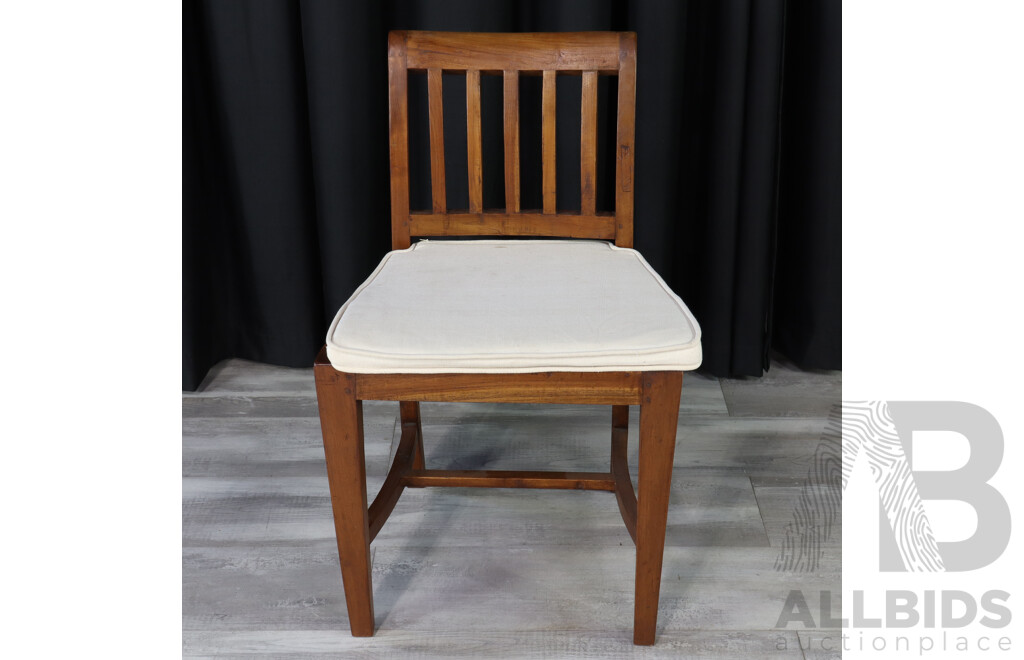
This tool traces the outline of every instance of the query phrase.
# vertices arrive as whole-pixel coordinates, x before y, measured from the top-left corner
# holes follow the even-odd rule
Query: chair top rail
[[[479,70],[485,73],[494,73],[509,70],[538,73],[545,70],[576,72],[587,70],[608,74],[618,73],[620,68],[620,49],[625,35],[627,44],[635,44],[635,33],[625,32],[499,33],[469,33],[418,31],[394,31],[389,35],[389,57],[400,57],[405,54],[407,70],[420,70],[438,68],[444,70]]]

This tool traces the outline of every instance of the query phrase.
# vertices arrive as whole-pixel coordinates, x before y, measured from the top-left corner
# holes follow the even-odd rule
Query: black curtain
[[[490,31],[635,30],[638,34],[635,245],[691,308],[703,328],[704,371],[718,376],[761,375],[774,350],[805,368],[839,369],[841,353],[840,0],[752,0],[740,1],[602,0],[339,2],[331,0],[188,0],[184,3],[183,250],[183,387],[195,390],[211,366],[228,356],[297,367],[310,365],[334,313],[389,249],[389,214],[386,33],[391,29]],[[562,129],[562,121],[578,121],[578,81],[559,78],[559,206],[578,205],[578,166],[562,166],[562,154],[578,153],[578,133]],[[500,82],[483,79],[485,204],[501,205],[501,127],[486,118],[500,116]],[[429,207],[429,167],[426,157],[425,84],[410,80],[410,137],[413,205]],[[539,108],[539,82],[526,79],[521,92],[524,207],[539,197],[539,127],[527,118]],[[465,137],[457,123],[445,127],[450,207],[465,198]],[[612,141],[615,82],[601,78],[599,182],[613,178]],[[459,79],[445,76],[445,106],[465,103]],[[458,120],[459,113],[446,111],[445,121]],[[611,209],[607,192],[598,202]]]

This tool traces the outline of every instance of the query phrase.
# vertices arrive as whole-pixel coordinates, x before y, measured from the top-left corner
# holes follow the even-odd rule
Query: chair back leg
[[[400,403],[400,416],[403,429],[408,425],[415,425],[416,433],[414,448],[414,454],[412,464],[412,469],[417,470],[421,470],[425,468],[424,459],[422,426],[420,416],[420,405],[418,401],[404,401]]]

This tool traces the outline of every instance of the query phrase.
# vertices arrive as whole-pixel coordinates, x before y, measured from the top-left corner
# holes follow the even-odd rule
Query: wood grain
[[[210,397],[200,397],[184,399],[182,407],[182,416],[186,419],[196,417],[236,417],[240,416],[281,417],[315,417],[318,413],[316,402],[311,398],[291,396],[262,396],[256,397],[240,394],[214,398]]]
[[[442,73],[440,69],[432,68],[428,70],[428,90],[429,126],[432,199],[432,206],[435,213],[443,213],[447,212],[443,119]]]
[[[409,229],[409,177],[408,154],[408,113],[406,51],[404,34],[399,32],[390,32],[389,37],[388,68],[389,72],[389,124],[392,249],[396,250],[408,248],[411,244]]]
[[[397,503],[406,485],[405,478],[412,468],[416,447],[415,447],[417,435],[415,426],[411,424],[403,428],[399,445],[393,463],[380,490],[368,509],[368,531],[370,543],[375,538]]]
[[[471,69],[466,71],[467,109],[467,146],[469,202],[469,210],[474,213],[479,213],[483,211],[482,192],[482,147],[480,87],[480,72],[476,69]]]
[[[259,363],[241,359],[231,358],[220,362],[210,369],[197,390],[193,392],[183,392],[183,400],[204,396],[219,397],[233,393],[245,395],[260,394],[299,395],[309,395],[315,397],[315,386],[309,368],[291,368]]]
[[[655,642],[665,536],[676,436],[676,429],[682,377],[681,372],[646,372],[643,377],[643,397],[640,405],[639,490],[637,498],[635,607],[634,622],[634,643],[638,645],[650,645]]]
[[[594,215],[596,211],[597,132],[597,73],[593,71],[585,71],[582,76],[581,113],[581,155],[580,159],[581,167],[581,215]]]
[[[542,181],[543,213],[548,215],[556,213],[556,75],[555,70],[545,70],[543,74],[542,109]]]
[[[414,401],[441,401],[535,403],[574,403],[608,405],[625,405],[639,403],[641,372],[545,372],[520,374],[361,374],[354,376],[356,397],[360,399]]]
[[[417,538],[425,543],[464,547],[528,546],[534,543],[574,547],[633,545],[610,493],[598,491],[491,488],[407,488],[370,548],[379,549],[382,543],[402,546]],[[262,545],[335,541],[330,498],[321,442],[321,465],[305,464],[305,471],[279,476],[268,463],[249,468],[241,455],[210,476],[188,478],[184,480],[182,546],[230,545],[258,548]],[[666,547],[717,548],[765,548],[774,544],[773,554],[778,558],[780,536],[768,539],[764,527],[782,529],[791,522],[800,487],[793,486],[793,499],[753,494],[749,480],[739,471],[675,468],[666,533]],[[606,425],[590,426],[565,441],[558,416],[524,415],[508,433],[508,424],[466,423],[467,428],[430,425],[428,432],[440,451],[431,453],[431,462],[446,469],[530,471],[542,466],[545,470],[573,472],[607,470]],[[381,490],[388,464],[386,453],[379,460],[378,476],[367,478],[367,491],[371,498]],[[334,567],[330,589],[342,600],[336,549],[330,550]],[[380,454],[379,443],[367,443],[367,453]],[[842,550],[837,537],[829,546],[836,552]],[[622,575],[634,572],[631,557]],[[450,443],[445,436],[457,433],[458,440]],[[632,451],[631,462],[636,466],[636,451]],[[287,450],[282,446],[280,462]]]
[[[636,75],[636,33],[626,32],[619,35],[620,41],[617,110],[616,165],[616,180],[615,211],[617,226],[615,244],[620,247],[633,248],[634,191],[633,172],[635,153],[635,97]]]
[[[610,466],[615,486],[615,493],[621,516],[632,539],[636,543],[637,500],[628,468],[627,449],[629,414],[629,406],[613,406],[612,413],[612,433]]]
[[[634,546],[611,492],[597,491],[500,488],[408,488],[372,547],[408,544],[410,538],[422,538],[423,542],[448,546],[488,548],[537,544],[575,547]],[[766,548],[770,545],[749,480],[739,474],[676,468],[674,475],[666,533],[666,547],[719,549]],[[529,468],[543,467],[573,471],[606,468],[607,456],[595,463],[577,458],[568,450],[579,443],[570,443],[549,451],[520,451],[516,457],[505,459],[499,445],[504,437],[497,425],[480,425],[458,447],[462,455],[447,451],[431,461],[461,469],[466,466]],[[555,423],[549,423],[541,436],[525,433],[513,434],[528,446],[555,440],[559,434]],[[623,571],[631,588],[635,557],[630,556]],[[297,505],[275,511],[275,516],[303,512]],[[494,462],[478,461],[474,449],[479,447],[478,453],[498,457]],[[329,508],[326,503],[316,511],[329,519]],[[779,518],[788,516],[792,522],[792,509],[779,510]],[[307,525],[313,522],[312,512],[304,515]],[[246,522],[260,524],[259,518],[249,517]]]
[[[518,213],[520,209],[519,132],[519,104],[518,71],[514,70],[504,70],[504,162],[506,213]]]
[[[414,450],[412,464],[412,469],[424,469],[424,459],[423,436],[419,402],[413,401],[402,401],[400,404],[400,418],[402,433],[403,437],[408,428],[412,427],[415,432]]]
[[[405,475],[405,482],[409,485],[424,487],[432,486],[445,487],[562,489],[612,491],[616,487],[611,473],[599,472],[576,472],[497,470],[414,470]]]
[[[283,418],[273,419],[244,417],[240,419],[209,418],[182,420],[183,452],[182,476],[186,478],[215,478],[237,476],[244,478],[326,476],[320,423],[318,418]],[[383,416],[374,412],[381,405],[393,407],[392,402],[364,402],[364,439],[367,476],[383,476],[389,468],[390,447],[395,425],[394,415]]]
[[[368,659],[381,657],[444,660],[466,659],[477,660],[483,657],[513,657],[523,660],[550,660],[554,648],[560,660],[575,660],[628,657],[618,631],[592,631],[581,637],[577,630],[498,631],[486,633],[471,631],[440,630],[434,628],[427,631],[391,631],[379,640],[351,638],[342,633],[326,629],[304,630],[263,629],[239,631],[187,631],[183,636],[184,657],[227,656],[241,658],[261,657],[314,658],[337,657]],[[798,633],[807,640],[799,643],[796,631],[734,631],[682,630],[664,634],[659,645],[643,655],[646,660],[735,660],[739,658],[756,658],[760,660],[805,660],[799,645],[810,646],[807,632]],[[839,655],[812,655],[809,650],[806,660],[832,660]],[[492,649],[514,649],[514,656],[494,653]],[[831,641],[839,640],[840,631],[832,631]],[[463,603],[468,612],[472,603]]]
[[[471,33],[410,31],[403,34],[407,44],[409,69],[440,68],[450,70],[473,68],[490,72],[530,70],[597,70],[609,73],[616,72],[619,67],[619,42],[617,32],[512,33]]]
[[[801,370],[790,363],[778,363],[758,379],[722,379],[720,384],[729,414],[734,417],[827,417],[836,403],[842,399],[841,382],[836,372],[809,373]]]
[[[516,527],[517,536],[496,536],[489,545],[464,547],[427,534],[412,520],[404,535],[377,547],[374,559],[378,613],[383,625],[376,637],[378,655],[389,656],[392,636],[414,631],[446,632],[459,637],[486,640],[490,633],[534,634],[540,631],[563,631],[563,640],[585,640],[593,634],[613,634],[618,644],[601,658],[646,657],[631,652],[629,619],[633,547],[622,529],[615,544],[589,545],[589,541],[611,535],[604,529],[601,536],[584,534],[573,544],[550,544],[573,529],[545,533]],[[337,568],[332,540],[286,544],[213,546],[185,549],[184,628],[192,630],[333,630],[348,638],[344,606],[336,596]],[[839,585],[839,561],[834,556],[820,574],[777,575],[772,569],[775,548],[668,548],[665,554],[666,576],[657,651],[670,636],[701,629],[728,638],[729,632],[762,630],[775,623],[789,589],[801,589],[807,594]],[[476,502],[495,516],[515,507],[479,504],[484,495],[504,500],[540,494],[555,502],[579,501],[578,511],[595,501],[608,502],[607,494],[583,492],[484,491],[424,489],[416,493],[447,493],[462,500],[463,507]],[[449,525],[462,524],[458,508],[449,508]],[[722,658],[745,657],[723,653]]]
[[[418,236],[544,236],[574,238],[614,239],[616,235],[615,218],[609,214],[588,216],[570,213],[551,215],[527,212],[515,213],[488,212],[483,213],[449,212],[448,214],[412,213],[407,224],[412,234]]]
[[[322,365],[315,368],[316,385],[338,549],[352,636],[372,636],[374,629],[373,598],[371,584],[371,563],[363,432],[362,403],[355,398],[355,377],[335,371],[332,367]]]

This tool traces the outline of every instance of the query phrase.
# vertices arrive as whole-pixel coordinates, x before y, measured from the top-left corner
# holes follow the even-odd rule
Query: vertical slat
[[[633,185],[635,115],[636,51],[636,33],[622,33],[620,37],[620,57],[618,81],[616,168],[616,235],[615,244],[620,247],[632,248],[633,243],[634,192]]]
[[[506,213],[520,213],[519,158],[519,116],[518,71],[514,70],[504,70],[504,135]]]
[[[546,69],[543,73],[542,130],[543,192],[543,214],[556,214],[556,71]]]
[[[596,173],[597,151],[596,145],[597,137],[597,71],[585,71],[582,75],[581,132],[581,215],[594,215],[596,211]]]
[[[467,135],[469,202],[470,212],[479,213],[483,211],[482,196],[482,148],[481,125],[480,86],[480,70],[471,69],[466,72],[467,108]]]
[[[446,195],[444,149],[443,116],[442,71],[436,68],[430,68],[428,72],[429,124],[431,163],[432,205],[434,213],[447,213]]]
[[[409,202],[407,104],[407,75],[405,35],[400,32],[391,32],[389,36],[389,128],[391,192],[392,236],[392,249],[405,249],[411,245],[409,226],[410,219]]]

